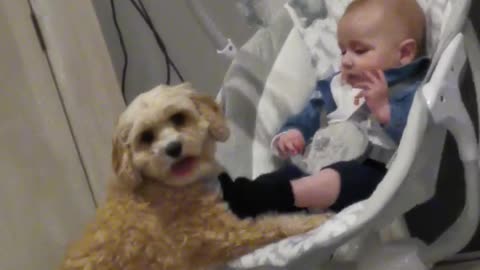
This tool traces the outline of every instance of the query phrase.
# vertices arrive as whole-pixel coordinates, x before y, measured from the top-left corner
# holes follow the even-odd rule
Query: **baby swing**
[[[479,219],[478,148],[473,125],[461,99],[459,85],[468,59],[472,69],[477,92],[477,105],[480,98],[480,47],[471,22],[467,19],[471,2],[467,0],[418,0],[427,15],[427,51],[432,60],[432,65],[422,87],[418,90],[410,112],[407,127],[397,151],[390,163],[387,175],[370,198],[346,208],[320,227],[306,234],[289,238],[262,248],[231,263],[231,269],[428,269],[436,263],[453,255],[462,249],[472,237],[477,227]],[[288,116],[299,111],[313,88],[315,81],[334,72],[339,65],[335,34],[337,21],[351,0],[290,0],[270,24],[264,26],[243,46],[237,50],[231,41],[218,34],[212,22],[196,1],[188,2],[219,47],[224,49],[220,52],[233,59],[218,97],[230,122],[232,135],[229,141],[218,148],[219,159],[233,177],[242,176],[253,177],[274,168],[277,164],[269,148],[270,139]],[[454,224],[433,243],[429,245],[402,232],[402,216],[415,206],[425,202],[434,195],[443,147],[447,131],[452,133],[456,141],[464,168],[466,195],[463,211]],[[253,2],[246,0],[247,6]]]

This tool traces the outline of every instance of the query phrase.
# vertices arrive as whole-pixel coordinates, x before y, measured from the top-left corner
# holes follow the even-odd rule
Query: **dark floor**
[[[429,243],[433,241],[447,228],[452,224],[462,210],[464,203],[464,193],[463,170],[462,164],[458,158],[458,153],[454,139],[449,135],[446,140],[441,169],[439,173],[439,177],[436,196],[430,201],[414,209],[407,214],[407,223],[412,234]],[[466,106],[475,124],[478,125],[478,116],[476,102],[476,95],[472,79],[472,74],[470,69],[468,69],[462,87],[462,95]],[[480,1],[473,0],[471,18],[478,35],[480,36]],[[480,251],[480,230],[478,230],[476,236],[464,251]]]

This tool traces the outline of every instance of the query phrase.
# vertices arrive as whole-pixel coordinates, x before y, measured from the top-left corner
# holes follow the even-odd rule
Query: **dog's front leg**
[[[299,214],[277,215],[266,216],[253,219],[240,220],[231,214],[221,217],[221,226],[215,226],[215,231],[205,231],[201,234],[202,249],[197,252],[194,261],[198,261],[204,259],[210,263],[214,262],[220,264],[226,263],[241,256],[251,252],[263,246],[291,236],[307,232],[317,227],[328,219],[328,215],[311,215]]]

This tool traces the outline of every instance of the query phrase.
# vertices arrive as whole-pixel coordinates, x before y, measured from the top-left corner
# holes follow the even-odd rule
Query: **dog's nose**
[[[180,155],[182,151],[182,145],[180,142],[176,141],[174,142],[172,142],[167,145],[165,151],[167,155],[175,158],[180,156]]]

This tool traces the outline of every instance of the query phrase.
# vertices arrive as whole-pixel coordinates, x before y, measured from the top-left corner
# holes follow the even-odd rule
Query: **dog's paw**
[[[279,233],[286,237],[299,234],[305,233],[318,227],[326,221],[332,215],[328,214],[289,214],[287,215],[271,215],[262,217],[259,221],[261,223],[272,230],[275,230]]]
[[[284,222],[282,222],[284,225],[282,229],[288,235],[292,235],[304,233],[314,229],[318,227],[325,222],[329,218],[330,214],[315,214],[313,215],[294,215],[286,217]]]

